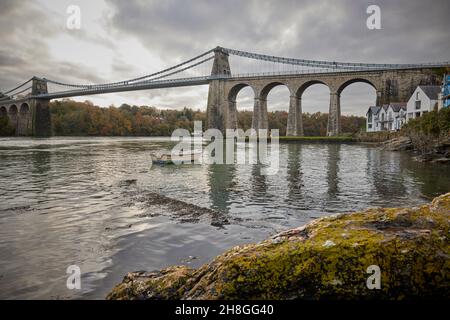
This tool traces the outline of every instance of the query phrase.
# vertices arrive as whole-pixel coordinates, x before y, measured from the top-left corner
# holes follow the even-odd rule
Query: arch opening
[[[9,113],[12,115],[17,115],[18,111],[17,107],[16,105],[12,105],[11,107],[10,105]]]
[[[376,92],[377,88],[376,87],[370,80],[362,78],[353,78],[341,84],[338,89],[337,92],[339,95],[342,93],[345,88],[353,84],[358,83],[364,83],[370,85]]]
[[[371,119],[371,123],[367,122],[366,115],[370,107],[377,105],[377,91],[375,86],[371,82],[364,79],[353,79],[346,82],[339,88],[338,92],[340,96],[340,105],[341,117],[340,121],[341,127],[341,134],[354,134],[362,130],[363,131],[367,130],[371,131],[375,128],[372,128],[373,124]]]
[[[265,107],[267,113],[268,127],[269,130],[278,129],[280,136],[287,136],[288,119],[290,110],[290,98],[291,94],[289,88],[283,83],[279,82],[275,82],[267,85],[263,88],[260,95],[261,103],[266,104]]]
[[[305,136],[327,136],[328,120],[328,116],[330,104],[330,95],[331,91],[328,85],[324,82],[318,80],[314,80],[306,83],[299,87],[296,93],[297,98],[300,100],[302,110],[303,130]]]
[[[25,115],[23,114],[28,114],[30,110],[29,106],[27,105],[29,104],[23,103],[20,108],[20,114]]]
[[[0,108],[0,117],[7,117],[7,111],[6,107],[2,106]]]
[[[324,82],[319,80],[312,80],[303,84],[298,88],[296,92],[296,96],[301,99],[303,97],[303,93],[311,87],[314,86],[313,89],[314,89],[318,87],[314,85],[320,85],[320,87],[324,86],[328,88],[329,90],[329,86]]]
[[[254,102],[255,98],[255,91],[250,85],[243,83],[234,86],[230,91],[228,95],[228,100],[231,117],[231,121],[235,124],[232,125],[237,128],[242,129],[245,131],[251,128],[252,126]]]

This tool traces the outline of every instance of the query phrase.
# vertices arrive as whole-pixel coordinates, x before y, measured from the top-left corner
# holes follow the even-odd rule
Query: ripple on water
[[[262,176],[259,165],[153,166],[149,171],[149,151],[169,148],[172,144],[167,138],[93,138],[7,139],[1,138],[0,146],[0,298],[103,298],[107,291],[130,270],[151,270],[186,261],[195,268],[231,246],[261,240],[274,233],[303,224],[313,219],[330,213],[356,210],[376,206],[398,206],[419,204],[450,189],[450,171],[413,162],[407,154],[383,151],[370,147],[357,145],[291,144],[280,145],[280,168],[275,176]],[[69,291],[66,287],[66,267],[72,264],[80,265],[82,272],[82,291]]]

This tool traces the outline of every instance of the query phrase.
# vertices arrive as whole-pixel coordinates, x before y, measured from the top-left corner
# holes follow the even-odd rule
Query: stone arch
[[[318,79],[313,79],[300,84],[296,89],[294,98],[295,102],[294,101],[296,113],[295,124],[297,135],[303,136],[303,125],[302,112],[303,114],[302,100],[304,92],[309,88],[317,84],[324,85],[329,91],[331,93],[333,89],[331,85],[325,81]],[[331,96],[330,99],[331,102]]]
[[[20,107],[20,113],[21,115],[26,114],[28,114],[30,110],[29,105],[27,103],[23,103]]]
[[[291,94],[291,89],[288,84],[282,82],[276,81],[265,84],[259,94],[259,98],[263,100],[266,100],[268,95],[273,88],[280,86],[285,86],[289,91]]]
[[[17,134],[20,135],[27,135],[30,119],[30,108],[28,104],[26,103],[22,103],[19,110],[19,115],[17,123]]]
[[[290,123],[289,117],[296,117],[291,110],[291,103],[290,98],[292,95],[292,90],[288,84],[281,81],[274,81],[268,83],[263,86],[258,96],[259,100],[259,128],[264,129],[269,129],[268,114],[268,110],[267,99],[270,92],[276,87],[284,87],[288,89],[289,93],[288,104],[289,102],[288,113],[288,119],[286,125],[286,135],[296,135],[288,129],[290,128],[289,121]]]
[[[376,90],[378,96],[378,91],[376,85],[369,79],[362,77],[355,77],[346,80],[339,84],[335,89],[331,90],[330,95],[330,104],[328,122],[327,134],[331,136],[339,135],[341,132],[341,107],[340,96],[343,90],[348,86],[354,83],[358,83],[358,82],[370,84]]]
[[[17,106],[13,104],[13,105],[10,106],[9,110],[9,114],[15,116],[17,116],[18,112]]]
[[[0,109],[0,117],[7,117],[8,112],[7,111],[6,107],[5,106],[1,106]]]
[[[316,84],[320,84],[324,85],[329,88],[329,89],[331,93],[332,89],[331,86],[327,83],[321,80],[311,80],[302,84],[296,89],[295,94],[299,100],[300,99],[301,99],[303,94],[305,90],[312,86]]]
[[[369,90],[369,92],[363,96],[369,100],[361,105],[365,106],[364,115],[369,106],[378,105],[379,101],[378,96],[379,98],[379,90],[376,84],[372,80],[362,77],[356,77],[347,80],[341,83],[340,84],[337,90],[337,96],[339,100],[339,111],[345,113],[345,105],[349,103],[349,97],[351,97],[351,93],[347,91],[347,95],[343,94],[344,91],[353,84],[365,84],[365,86],[360,88],[362,90]],[[373,90],[365,88],[364,87],[374,88]],[[371,101],[369,101],[373,97],[375,98]],[[349,132],[343,132],[346,133],[351,133]]]
[[[247,83],[239,83],[232,86],[227,95],[228,111],[228,120],[229,122],[226,127],[229,128],[234,128],[234,129],[238,128],[238,118],[237,101],[237,97],[240,91],[245,88],[248,87],[252,89],[254,96],[255,99],[256,97],[256,92],[254,87]],[[254,111],[253,109],[252,122],[252,128],[253,126]]]
[[[337,93],[340,95],[345,88],[350,85],[354,83],[364,83],[368,84],[373,87],[377,92],[378,90],[378,89],[376,85],[370,80],[365,78],[359,77],[355,78],[354,78],[347,80],[340,84],[337,90]]]
[[[228,101],[236,101],[236,98],[238,94],[242,89],[246,87],[250,87],[253,91],[256,97],[256,92],[254,88],[249,84],[245,83],[238,83],[231,88],[228,93],[228,98],[227,96]]]

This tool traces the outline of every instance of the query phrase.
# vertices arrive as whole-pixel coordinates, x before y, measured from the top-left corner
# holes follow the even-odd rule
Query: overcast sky
[[[0,90],[5,91],[35,75],[75,83],[98,83],[123,80],[157,71],[217,46],[273,55],[319,60],[385,63],[406,63],[444,61],[450,60],[450,18],[450,1],[411,0],[361,1],[302,1],[266,1],[262,0],[248,1],[206,1],[82,0],[48,0],[28,1],[0,0]],[[200,86],[81,97],[76,100],[90,100],[101,106],[128,104],[150,105],[162,108],[181,108],[185,106],[206,109],[207,86]],[[345,89],[342,95],[342,113],[347,114],[365,114],[367,107],[375,103],[375,91],[368,84],[354,84]],[[304,112],[328,111],[329,91],[325,86],[316,85],[306,91],[303,101]],[[269,110],[288,110],[288,90],[277,86],[269,96]],[[381,30],[369,30],[366,26],[368,4],[377,4],[381,10]],[[81,10],[81,30],[71,30],[66,27],[68,5],[78,5]],[[238,110],[251,109],[253,96],[251,90],[243,90],[238,97]]]

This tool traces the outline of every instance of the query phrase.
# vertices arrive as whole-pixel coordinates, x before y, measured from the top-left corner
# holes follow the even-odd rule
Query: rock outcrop
[[[413,149],[413,145],[411,139],[408,137],[402,136],[387,141],[383,143],[383,149],[391,151],[398,151],[411,150]]]
[[[413,208],[370,209],[360,212],[340,214],[318,219],[304,226],[281,233],[260,243],[236,247],[221,255],[198,269],[181,266],[170,267],[156,272],[133,272],[126,275],[122,283],[118,284],[106,298],[111,299],[379,299],[450,298],[450,243],[449,239],[450,197],[449,193],[433,200],[431,204]],[[373,275],[366,270],[374,265],[380,268],[381,289],[369,289],[367,283]]]

